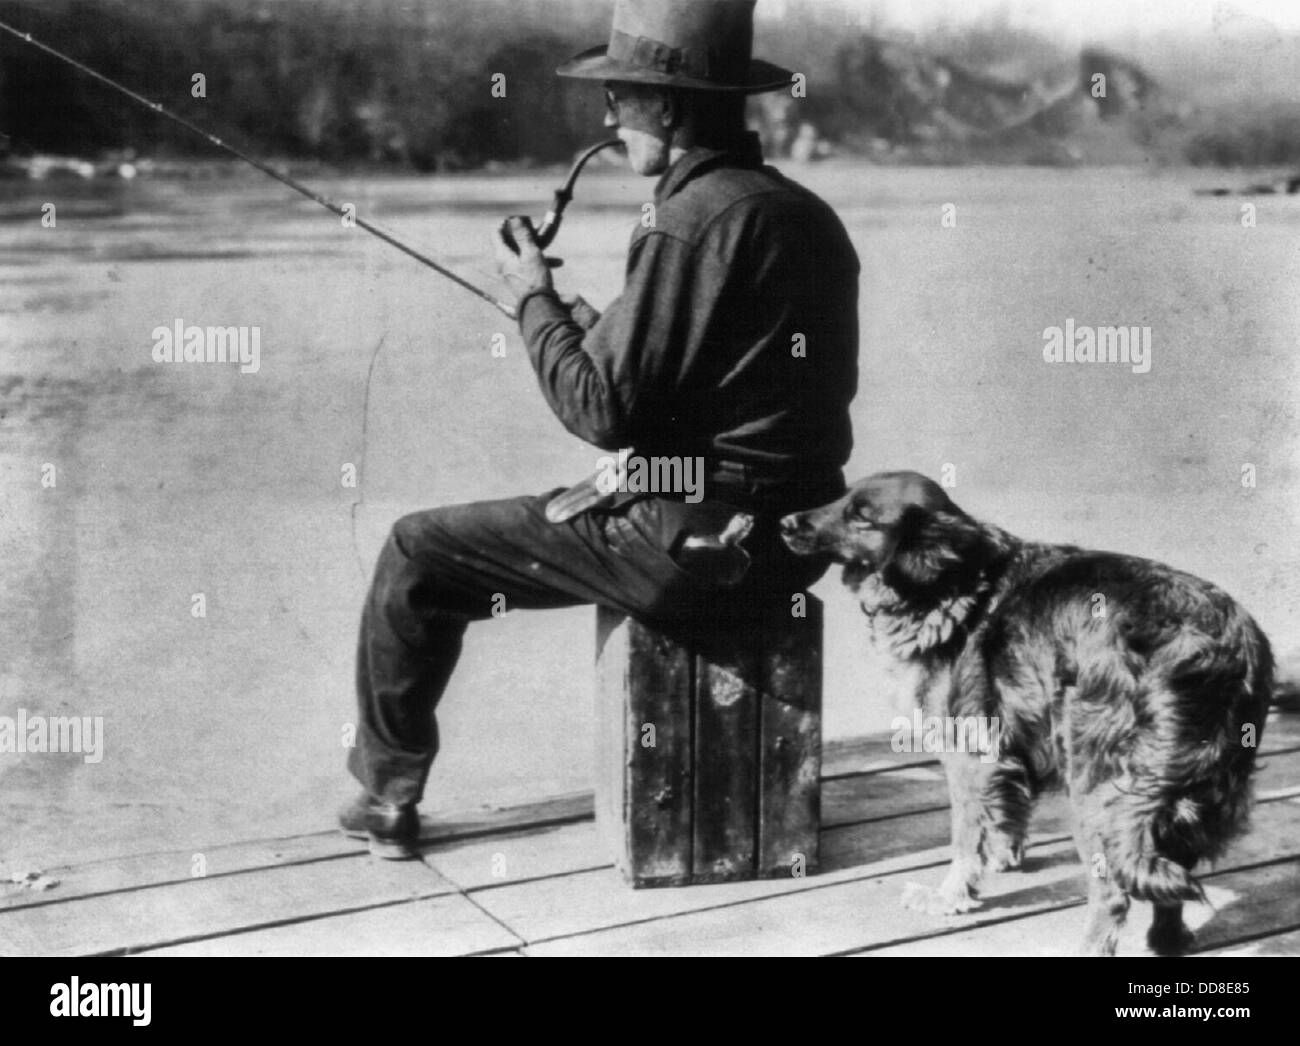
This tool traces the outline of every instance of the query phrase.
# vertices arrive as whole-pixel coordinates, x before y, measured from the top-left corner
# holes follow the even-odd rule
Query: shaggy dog
[[[927,715],[997,719],[995,753],[944,752],[953,818],[953,863],[938,890],[908,890],[908,905],[945,914],[972,910],[984,872],[1018,865],[1033,800],[1046,787],[1064,787],[1074,808],[1076,847],[1090,872],[1084,953],[1112,955],[1132,898],[1152,901],[1155,913],[1147,944],[1162,955],[1185,951],[1192,941],[1182,917],[1183,901],[1204,898],[1190,871],[1200,861],[1216,858],[1247,823],[1252,771],[1272,689],[1273,665],[1268,640],[1254,622],[1230,596],[1199,578],[1138,557],[1023,541],[968,516],[932,481],[913,472],[871,475],[834,503],[782,519],[783,538],[794,553],[829,556],[844,564],[843,581],[858,599],[877,639],[896,657],[921,669],[920,702]]]

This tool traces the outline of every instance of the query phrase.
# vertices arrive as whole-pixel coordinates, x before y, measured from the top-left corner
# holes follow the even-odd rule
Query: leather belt
[[[780,504],[774,504],[772,510],[782,512],[809,506],[818,499],[836,496],[843,490],[843,477],[839,470],[826,473],[804,473],[797,477],[781,477],[752,465],[727,459],[705,457],[704,495],[705,500],[716,500],[742,508],[761,510],[778,495]],[[545,511],[548,520],[555,523],[564,522],[592,508],[613,508],[644,496],[681,497],[671,492],[638,493],[603,489],[598,481],[609,474],[603,469],[564,491],[549,502]],[[812,500],[806,505],[786,504],[794,492],[802,489],[810,491]]]

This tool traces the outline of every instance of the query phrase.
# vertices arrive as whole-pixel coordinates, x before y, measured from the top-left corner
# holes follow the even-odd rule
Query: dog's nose
[[[782,534],[787,535],[792,535],[798,532],[800,528],[800,517],[796,514],[792,514],[786,516],[781,519],[779,524]]]

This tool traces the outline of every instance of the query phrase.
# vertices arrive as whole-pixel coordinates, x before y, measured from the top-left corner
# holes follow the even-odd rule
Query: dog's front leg
[[[942,883],[937,889],[910,883],[904,889],[903,904],[907,907],[932,914],[946,915],[967,912],[979,906],[978,891],[986,871],[985,837],[990,823],[983,801],[991,768],[969,753],[948,753],[944,758],[950,793],[953,860]]]

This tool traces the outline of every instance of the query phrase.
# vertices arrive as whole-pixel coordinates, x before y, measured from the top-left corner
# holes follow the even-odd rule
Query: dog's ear
[[[897,540],[892,554],[881,569],[882,580],[901,594],[921,595],[926,591],[959,587],[963,580],[978,575],[988,557],[988,539],[980,525],[959,511],[930,511],[914,504],[904,510],[897,524]]]

